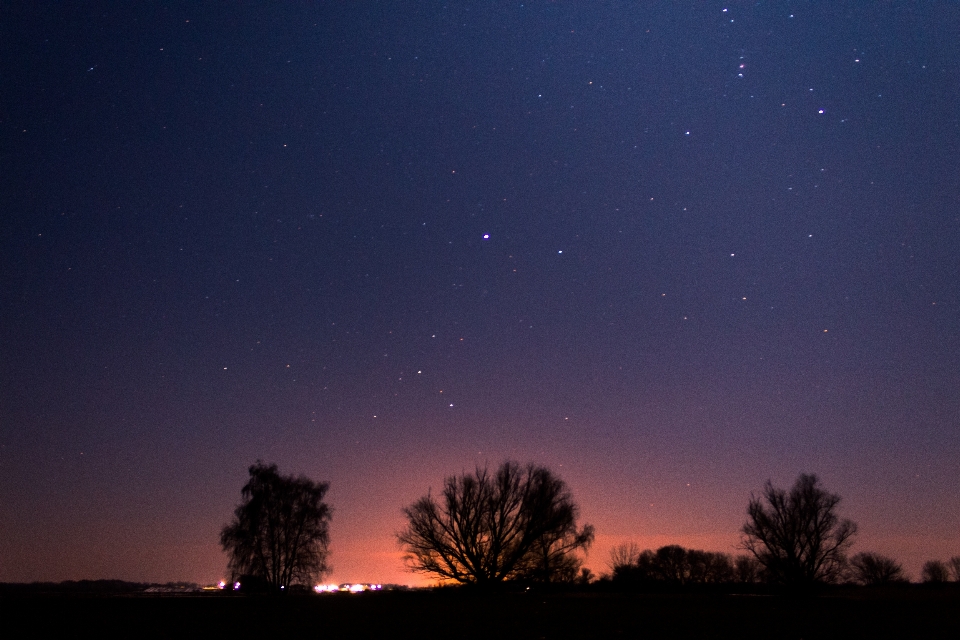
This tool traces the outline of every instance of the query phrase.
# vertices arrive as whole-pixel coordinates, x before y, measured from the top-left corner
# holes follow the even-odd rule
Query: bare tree
[[[592,525],[577,526],[578,509],[564,482],[545,467],[530,465],[522,468],[514,462],[506,462],[492,475],[486,468],[477,468],[475,473],[446,478],[439,503],[429,494],[403,510],[409,524],[397,537],[405,552],[405,559],[410,569],[465,583],[487,585],[514,579],[545,581],[573,580],[581,567],[577,552],[587,550],[594,537]]]
[[[620,544],[611,549],[609,566],[614,575],[618,570],[635,565],[640,555],[641,551],[638,545],[634,542]]]
[[[581,557],[573,551],[592,543],[593,533],[592,526],[587,532],[588,537],[584,538],[584,531],[578,531],[575,527],[563,533],[548,533],[534,541],[528,558],[518,564],[517,577],[538,582],[575,582],[581,570],[583,562]]]
[[[960,582],[960,556],[953,556],[948,562],[948,566],[955,582]]]
[[[901,565],[891,558],[873,552],[862,552],[853,556],[849,561],[851,576],[854,581],[864,585],[877,585],[906,582],[906,578]]]
[[[611,579],[619,583],[634,586],[650,582],[655,579],[652,568],[654,553],[649,550],[642,551],[635,542],[619,544],[611,550],[610,557]]]
[[[281,476],[275,464],[267,465],[259,461],[249,468],[250,479],[242,490],[242,503],[236,507],[233,521],[224,527],[221,533],[221,546],[230,555],[229,568],[234,576],[247,575],[266,584],[271,589],[278,592],[293,584],[310,584],[328,570],[327,562],[329,537],[328,526],[332,511],[322,500],[329,485],[322,482],[316,483],[305,477]]]
[[[806,587],[818,583],[833,583],[840,577],[845,563],[845,552],[850,545],[858,527],[850,520],[840,520],[835,511],[841,498],[822,489],[815,475],[801,474],[789,492],[775,487],[768,480],[761,497],[752,497],[748,506],[748,521],[743,527],[742,547],[751,553],[763,565],[766,575],[774,582],[794,587]]]
[[[922,565],[921,578],[924,583],[942,583],[948,581],[950,572],[948,566],[945,562],[938,560],[929,560]]]

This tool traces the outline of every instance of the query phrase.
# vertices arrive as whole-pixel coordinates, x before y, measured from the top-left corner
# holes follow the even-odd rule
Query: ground
[[[409,592],[268,597],[214,595],[136,596],[6,594],[0,597],[0,615],[5,628],[34,637],[76,636],[81,633],[98,637],[177,638],[320,638],[339,637],[426,638],[765,638],[878,638],[891,637],[956,638],[960,627],[960,589],[933,590],[916,588],[885,591],[847,590],[810,598],[700,594],[545,594],[541,593],[481,594]]]

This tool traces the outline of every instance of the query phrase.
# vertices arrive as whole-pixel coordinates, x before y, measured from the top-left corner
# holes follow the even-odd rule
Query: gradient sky
[[[960,554],[960,4],[953,2],[498,2],[70,3],[2,1],[0,13],[0,581],[95,579],[216,581],[227,573],[218,537],[257,458],[331,484],[333,581],[421,582],[403,569],[394,535],[403,525],[401,509],[453,474],[509,458],[546,464],[565,479],[598,536],[586,566],[606,572],[610,546],[630,540],[650,549],[667,543],[735,553],[748,500],[768,479],[787,487],[802,472],[817,473],[861,529],[855,549],[891,554],[917,579],[922,561]]]

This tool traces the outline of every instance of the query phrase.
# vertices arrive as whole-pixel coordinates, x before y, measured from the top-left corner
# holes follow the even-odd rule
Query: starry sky
[[[394,534],[403,527],[402,509],[450,475],[508,459],[545,464],[564,478],[598,537],[585,564],[602,574],[612,545],[633,540],[646,549],[670,543],[735,554],[748,500],[767,480],[788,487],[801,472],[816,472],[861,529],[854,550],[891,554],[917,579],[922,561],[960,554],[960,40],[960,4],[952,2],[494,2],[0,3],[0,581],[96,579],[215,582],[227,573],[218,539],[255,459],[330,483],[332,581],[423,582],[403,569]]]

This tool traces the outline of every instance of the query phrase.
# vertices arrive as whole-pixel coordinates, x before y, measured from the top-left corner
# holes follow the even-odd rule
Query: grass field
[[[96,638],[372,638],[763,638],[960,638],[960,589],[899,589],[887,591],[853,589],[810,598],[682,594],[668,595],[595,593],[581,594],[475,594],[451,592],[391,592],[313,596],[264,597],[217,594],[186,596],[137,596],[7,594],[0,597],[3,628],[17,634],[4,637],[75,637],[86,634]]]

